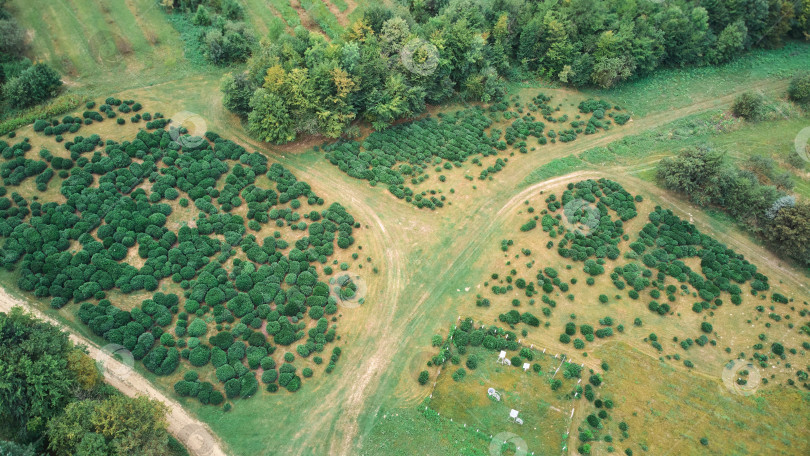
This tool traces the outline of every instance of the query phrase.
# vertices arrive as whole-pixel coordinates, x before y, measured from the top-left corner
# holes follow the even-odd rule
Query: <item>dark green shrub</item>
[[[765,102],[764,97],[760,94],[749,92],[744,92],[736,97],[732,105],[732,112],[735,116],[743,118],[750,121],[755,121],[763,119],[765,114]]]
[[[428,381],[429,379],[429,375],[428,371],[425,370],[419,373],[418,381],[421,385],[425,385]]]
[[[705,333],[711,333],[713,329],[712,325],[710,323],[706,322],[702,322],[701,325],[701,330]]]
[[[789,99],[802,104],[810,103],[810,72],[795,75],[791,80],[788,90]]]

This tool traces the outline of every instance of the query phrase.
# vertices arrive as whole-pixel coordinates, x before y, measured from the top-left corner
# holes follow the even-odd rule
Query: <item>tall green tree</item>
[[[718,37],[713,60],[714,63],[721,63],[728,62],[742,53],[748,38],[748,31],[743,20],[738,20],[724,28]]]
[[[18,76],[8,81],[3,88],[4,96],[8,101],[10,105],[16,108],[25,108],[42,102],[56,95],[63,84],[58,73],[46,64],[37,63],[30,67],[24,71]]]
[[[76,376],[68,367],[68,355],[75,349],[66,333],[47,323],[37,320],[31,315],[23,312],[22,308],[14,307],[9,314],[0,313],[0,420],[16,431],[22,442],[32,437],[36,438],[50,419],[58,415],[73,397],[72,392],[77,386]]]
[[[250,100],[256,87],[250,81],[246,73],[238,73],[235,75],[228,73],[223,78],[221,82],[220,88],[223,93],[223,105],[229,110],[242,117],[246,117],[250,111]]]
[[[49,422],[47,433],[49,441],[49,448],[56,456],[68,456],[81,453],[97,455],[124,456],[135,454],[147,456],[162,456],[170,454],[167,444],[168,437],[165,418],[166,408],[159,402],[143,397],[130,398],[122,395],[116,395],[104,400],[89,400],[73,402],[68,405],[63,414]]]
[[[810,266],[810,203],[802,201],[791,207],[786,207],[779,210],[769,226],[764,231],[765,238],[776,246],[779,251],[799,260]]]
[[[253,95],[249,105],[251,110],[248,116],[249,131],[261,140],[277,144],[282,144],[294,140],[296,136],[293,119],[283,98],[264,89],[257,89]]]
[[[5,19],[0,16],[0,62],[6,61],[20,57],[25,50],[25,35],[24,31],[13,18]]]
[[[719,152],[704,148],[685,149],[675,157],[667,157],[660,162],[657,168],[657,179],[666,188],[687,194],[696,203],[703,206],[708,205],[714,199],[720,196],[718,190],[717,182],[724,163],[724,156]]]

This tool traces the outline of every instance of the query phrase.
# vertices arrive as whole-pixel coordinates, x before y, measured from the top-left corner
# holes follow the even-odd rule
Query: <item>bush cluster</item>
[[[298,391],[302,382],[288,363],[280,368],[276,379],[271,356],[277,345],[296,346],[295,352],[304,358],[319,353],[336,338],[337,303],[313,264],[325,264],[335,251],[353,246],[356,221],[338,202],[327,207],[311,188],[277,163],[268,167],[267,158],[209,132],[200,146],[183,150],[166,130],[141,131],[129,142],[102,141],[97,135],[78,136],[64,144],[72,159],[55,158],[46,149],[39,153],[46,161],[25,159],[30,144],[0,145],[7,162],[2,167],[8,185],[18,185],[18,177],[39,174],[37,184],[47,185],[56,169],[73,168],[60,187],[65,203],[30,203],[15,192],[7,199],[5,187],[0,187],[0,235],[6,238],[0,256],[4,268],[19,270],[19,287],[41,298],[51,298],[51,305],[58,309],[73,301],[81,304],[77,315],[93,332],[111,343],[123,345],[150,371],[158,375],[171,375],[185,358],[195,368],[213,364],[229,398],[252,396],[259,386],[252,370],[264,367],[263,383]],[[199,210],[194,227],[183,225],[175,231],[168,229],[173,207],[163,201],[176,199],[182,194],[191,199]],[[105,296],[114,289],[126,294],[141,291],[154,293],[131,311],[117,308]],[[213,388],[185,380],[177,385],[178,392],[199,398],[204,403],[222,402]],[[278,233],[261,240],[249,232],[269,223],[305,233],[290,245]],[[170,279],[184,289],[183,295],[157,293],[159,285]],[[108,113],[136,103],[110,98],[101,111]],[[341,354],[336,347],[325,370],[331,373]],[[258,187],[257,177],[266,176],[272,188]],[[246,216],[231,214],[235,207],[247,205]],[[246,259],[232,258],[239,248]],[[295,210],[310,206],[303,216]]]
[[[326,159],[352,177],[369,181],[372,186],[379,184],[385,185],[397,198],[404,199],[420,208],[444,207],[443,197],[435,197],[435,191],[417,193],[407,184],[416,185],[428,178],[427,172],[431,166],[444,162],[447,169],[460,165],[472,157],[475,163],[478,156],[485,157],[497,154],[496,139],[487,136],[485,130],[493,123],[483,112],[482,108],[471,108],[441,116],[440,122],[432,117],[393,127],[381,132],[373,132],[364,142],[344,141],[324,146]],[[494,165],[482,170],[479,178],[484,179],[501,169],[506,164],[502,160]]]
[[[223,403],[225,399],[222,393],[214,388],[214,385],[209,382],[203,381],[199,381],[197,373],[193,371],[189,371],[184,374],[184,379],[179,381],[174,385],[174,389],[177,394],[182,397],[190,397],[197,398],[203,404],[219,405]]]
[[[569,189],[564,192],[560,201],[549,201],[550,212],[554,212],[562,207],[564,212],[558,216],[566,219],[573,225],[585,225],[582,229],[571,229],[566,232],[563,239],[558,243],[558,251],[561,256],[577,261],[585,261],[591,258],[600,258],[617,259],[620,253],[617,246],[624,232],[623,223],[635,217],[637,213],[633,197],[618,183],[602,178],[597,181],[591,180],[581,181],[575,184],[569,184]],[[601,274],[600,265],[592,261],[586,264],[587,272],[591,275]],[[615,212],[620,220],[613,220],[609,209]],[[595,205],[595,210],[591,205]]]
[[[681,282],[690,284],[704,301],[712,302],[723,292],[728,292],[733,302],[740,299],[741,290],[740,285],[750,282],[753,289],[761,291],[769,289],[768,278],[757,271],[756,266],[748,262],[744,257],[707,235],[700,233],[694,225],[675,216],[671,211],[657,207],[649,216],[650,222],[640,231],[638,240],[630,244],[631,249],[640,257],[646,267],[658,270],[660,274],[672,277]],[[701,273],[693,271],[683,260],[689,258],[700,258]],[[650,308],[656,310],[669,305],[665,304],[659,305],[653,301]]]

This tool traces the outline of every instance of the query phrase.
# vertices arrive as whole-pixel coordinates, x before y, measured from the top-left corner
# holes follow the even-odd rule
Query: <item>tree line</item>
[[[657,179],[664,188],[687,194],[691,201],[702,207],[718,207],[761,237],[777,251],[796,260],[805,265],[810,265],[810,202],[791,195],[773,185],[763,185],[754,173],[741,169],[729,162],[725,155],[718,151],[706,148],[686,149],[676,156],[662,160],[658,166]]]
[[[557,2],[449,0],[409,1],[387,5],[372,5],[335,41],[298,27],[293,34],[265,41],[253,49],[245,72],[226,76],[221,84],[227,108],[246,119],[253,134],[264,141],[278,143],[293,141],[300,134],[318,134],[333,138],[358,134],[352,121],[365,120],[380,130],[395,121],[422,112],[427,104],[438,104],[457,98],[490,102],[503,96],[503,80],[540,77],[574,86],[610,87],[627,80],[644,76],[661,67],[679,67],[723,64],[751,49],[777,47],[787,39],[804,37],[810,30],[810,8],[784,0],[747,0],[603,2],[592,0]]]

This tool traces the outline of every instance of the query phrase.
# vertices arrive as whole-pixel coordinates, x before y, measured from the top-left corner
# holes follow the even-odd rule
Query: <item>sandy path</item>
[[[0,286],[0,311],[7,312],[13,307],[18,306],[22,307],[39,318],[69,332],[70,338],[75,344],[87,346],[90,356],[104,366],[103,373],[105,381],[129,397],[145,396],[163,403],[169,409],[166,417],[168,424],[168,431],[185,445],[190,454],[197,456],[225,456],[225,453],[207,425],[189,415],[179,403],[167,397],[159,391],[146,379],[124,363],[113,358],[109,352],[104,350],[96,344],[70,331],[55,320],[47,316],[35,308],[30,303],[14,298]]]

